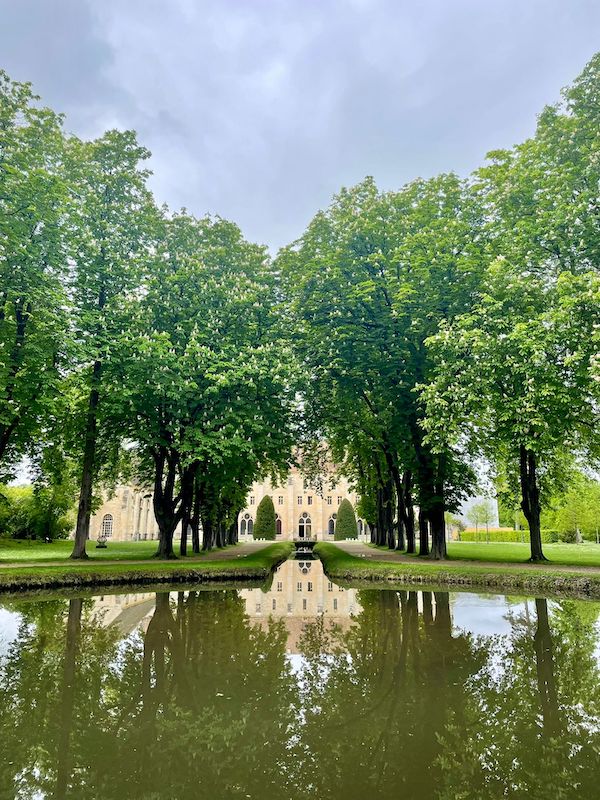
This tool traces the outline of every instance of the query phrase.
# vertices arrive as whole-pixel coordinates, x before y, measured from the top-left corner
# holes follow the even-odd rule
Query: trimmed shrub
[[[276,518],[274,505],[271,496],[265,495],[258,505],[255,524],[253,530],[253,535],[255,539],[260,539],[275,540],[276,536]]]
[[[358,530],[357,523],[353,507],[349,500],[343,499],[338,509],[334,534],[334,540],[356,539],[358,536]]]

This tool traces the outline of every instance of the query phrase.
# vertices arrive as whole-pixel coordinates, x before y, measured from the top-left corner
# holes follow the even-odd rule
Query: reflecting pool
[[[266,589],[198,589],[167,593],[133,593],[66,598],[58,594],[37,600],[0,597],[0,798],[93,798],[97,800],[277,799],[476,798],[600,798],[600,676],[599,603],[436,591],[381,590],[340,587],[327,579],[318,560],[290,560],[281,566]]]

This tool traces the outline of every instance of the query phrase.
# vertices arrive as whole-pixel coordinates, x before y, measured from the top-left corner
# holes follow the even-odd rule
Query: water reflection
[[[326,580],[319,561],[289,561],[277,572],[269,589],[194,591],[31,602],[6,600],[4,645],[0,652],[0,798],[256,798],[503,798],[589,798],[597,796],[599,732],[598,604],[427,592],[342,589]]]

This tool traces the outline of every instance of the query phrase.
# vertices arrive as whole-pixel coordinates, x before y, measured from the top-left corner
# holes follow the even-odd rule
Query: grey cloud
[[[48,104],[68,114],[68,128],[88,137],[111,125],[135,128],[152,153],[153,186],[159,200],[176,207],[184,205],[196,213],[214,212],[238,221],[247,236],[275,247],[299,235],[309,219],[341,187],[373,174],[381,186],[389,189],[417,176],[452,170],[466,173],[481,163],[487,150],[512,144],[533,132],[536,114],[578,73],[597,47],[600,4],[586,0],[510,0],[482,3],[478,0],[428,0],[418,3],[401,0],[132,0],[30,0],[0,3],[4,23],[0,31],[0,64],[16,78],[32,80]]]

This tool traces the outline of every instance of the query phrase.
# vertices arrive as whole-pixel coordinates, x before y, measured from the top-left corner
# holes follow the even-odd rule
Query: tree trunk
[[[192,514],[190,522],[191,526],[192,549],[193,553],[197,554],[200,553],[200,538],[199,534],[200,520],[200,493],[197,487],[194,489],[193,506]]]
[[[436,560],[441,560],[447,557],[445,518],[443,487],[437,484],[434,501],[431,506],[428,516],[430,522],[432,538],[432,542],[430,558]]]
[[[416,552],[415,531],[415,525],[414,510],[412,496],[412,474],[410,470],[406,470],[403,475],[402,484],[405,516],[404,520],[404,524],[406,536],[406,553],[411,554]]]
[[[153,505],[155,516],[159,529],[159,545],[155,557],[163,559],[172,559],[176,558],[173,546],[173,538],[177,525],[181,519],[183,511],[182,506],[182,497],[175,494],[175,487],[177,476],[177,468],[176,461],[172,454],[168,453],[165,447],[161,447],[155,456],[155,474],[153,500]]]
[[[87,559],[86,544],[89,537],[89,529],[92,503],[93,485],[97,440],[97,412],[99,400],[99,390],[103,364],[99,361],[95,361],[93,368],[86,423],[79,503],[73,550],[71,554],[72,559]]]
[[[541,513],[541,506],[539,498],[539,489],[537,479],[536,455],[521,444],[520,449],[520,464],[521,506],[529,526],[530,535],[531,561],[535,562],[548,560],[544,557],[542,546],[540,517]]]
[[[419,506],[418,522],[419,528],[419,555],[424,556],[429,554],[429,525],[427,517],[424,510]]]

